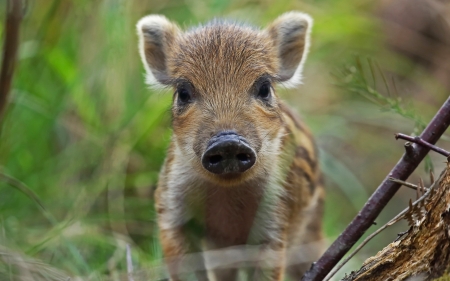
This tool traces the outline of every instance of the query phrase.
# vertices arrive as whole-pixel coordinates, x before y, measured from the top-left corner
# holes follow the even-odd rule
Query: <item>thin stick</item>
[[[3,49],[3,57],[0,76],[0,118],[3,116],[11,86],[16,63],[19,40],[19,28],[22,17],[22,0],[8,0],[6,10],[5,33]]]
[[[410,188],[416,190],[418,189],[418,186],[411,183],[407,182],[391,177],[389,177],[388,180],[393,182],[398,183],[402,185]]]
[[[430,150],[429,147],[413,144],[409,150],[407,150],[399,161],[393,168],[369,199],[359,213],[320,258],[317,262],[313,263],[310,269],[303,277],[302,281],[322,281],[333,268],[362,236],[373,223],[380,213],[402,185],[389,181],[389,177],[406,180],[421,162]],[[446,130],[450,124],[450,97],[449,97],[430,122],[420,136],[421,139],[431,144],[435,144]]]
[[[357,253],[371,240],[381,232],[390,226],[396,223],[401,220],[410,208],[408,207],[376,231],[367,237],[354,251],[329,273],[323,281],[327,281],[331,279],[353,256]],[[424,194],[411,205],[416,206],[424,200],[430,195],[432,189],[436,187],[434,182],[427,190],[425,194]],[[441,174],[441,178],[445,174]]]
[[[438,153],[447,157],[449,157],[450,156],[450,152],[449,152],[430,143],[424,140],[419,137],[412,137],[404,134],[398,133],[395,136],[396,139],[401,139],[421,145],[425,146],[434,151]]]

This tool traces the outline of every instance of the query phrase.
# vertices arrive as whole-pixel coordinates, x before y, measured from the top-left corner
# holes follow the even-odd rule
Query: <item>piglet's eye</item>
[[[188,89],[184,88],[181,88],[177,90],[178,99],[178,103],[180,104],[184,104],[189,103],[192,101],[192,97],[191,93]]]
[[[260,87],[258,93],[258,97],[261,99],[266,100],[266,101],[270,99],[271,93],[271,88],[270,83],[263,83]]]

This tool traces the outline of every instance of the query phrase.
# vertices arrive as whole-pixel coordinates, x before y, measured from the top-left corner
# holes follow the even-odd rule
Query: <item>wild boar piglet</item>
[[[219,281],[246,280],[283,280],[285,272],[297,281],[321,252],[322,230],[321,226],[324,191],[318,163],[317,149],[310,132],[297,116],[282,102],[276,93],[274,85],[295,86],[300,82],[303,65],[308,51],[312,17],[300,12],[290,12],[282,15],[263,30],[233,22],[218,20],[184,31],[163,16],[149,15],[138,21],[139,50],[146,73],[147,83],[153,86],[166,86],[173,89],[172,120],[173,134],[155,194],[160,240],[171,280],[183,280],[189,271],[195,271],[199,280],[215,279]],[[220,248],[223,260],[217,259],[217,252]]]

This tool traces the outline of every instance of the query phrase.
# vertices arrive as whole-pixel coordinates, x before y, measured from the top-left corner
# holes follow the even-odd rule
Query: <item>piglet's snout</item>
[[[244,137],[240,136],[232,131],[223,131],[212,137],[208,144],[208,146],[202,157],[202,164],[205,169],[214,174],[225,174],[242,173],[251,168],[254,164],[256,160],[256,154]]]

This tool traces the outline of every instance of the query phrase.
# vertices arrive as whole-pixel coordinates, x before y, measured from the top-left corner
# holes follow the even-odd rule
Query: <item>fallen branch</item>
[[[426,193],[424,194],[408,207],[376,231],[367,237],[355,250],[328,274],[324,281],[328,281],[357,253],[370,241],[376,236],[384,230],[389,227],[403,219],[405,219],[409,212],[410,212],[416,208],[423,205],[425,200],[434,194],[433,190],[439,183],[443,178],[444,172],[438,182],[433,182],[432,187],[428,188]],[[420,188],[415,189],[419,190]],[[404,182],[400,184],[404,184]]]
[[[405,181],[412,173],[424,158],[431,148],[414,144],[405,146],[406,151],[400,160],[395,166],[368,200],[362,209],[354,219],[326,251],[317,262],[314,263],[302,279],[304,281],[322,281],[333,268],[361,237],[372,224],[377,217],[401,186],[400,184],[389,180],[390,177]],[[420,136],[422,140],[434,145],[446,130],[450,124],[450,97],[449,97],[430,122]]]
[[[7,2],[6,13],[7,11],[5,26],[5,33],[3,51],[3,57],[0,75],[0,118],[2,117],[5,109],[11,87],[12,79],[14,73],[19,43],[19,28],[23,13],[22,0],[9,0]]]
[[[410,228],[398,239],[386,247],[376,255],[366,260],[361,269],[346,276],[343,280],[348,281],[409,280],[410,277],[420,277],[420,280],[430,280],[442,276],[447,269],[450,263],[450,240],[448,239],[450,227],[450,211],[448,207],[450,204],[450,167],[448,163],[446,169],[435,185],[429,188],[428,195],[423,195],[422,198],[427,198],[414,206],[410,206],[406,211],[402,212],[402,217],[408,220]]]

